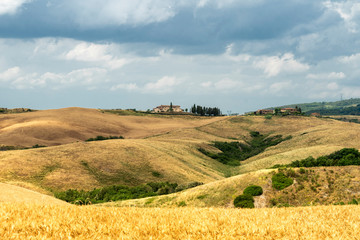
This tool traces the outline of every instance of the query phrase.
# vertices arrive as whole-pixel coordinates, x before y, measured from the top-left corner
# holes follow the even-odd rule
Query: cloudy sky
[[[360,2],[356,0],[341,1],[285,0],[86,0],[0,0],[0,107],[28,107],[38,109],[45,109],[75,106],[97,108],[123,108],[150,109],[158,105],[172,102],[187,109],[193,104],[220,107],[223,112],[241,113],[259,108],[303,102],[328,101],[360,97]]]

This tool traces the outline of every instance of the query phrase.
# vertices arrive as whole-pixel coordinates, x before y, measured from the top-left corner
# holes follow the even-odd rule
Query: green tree
[[[281,110],[280,108],[275,108],[275,115],[279,115]]]
[[[170,106],[169,111],[172,112],[173,112],[173,106],[172,102],[170,102]]]

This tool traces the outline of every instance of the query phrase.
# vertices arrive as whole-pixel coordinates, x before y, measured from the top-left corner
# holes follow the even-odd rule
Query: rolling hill
[[[277,190],[272,187],[271,182],[271,178],[274,173],[278,171],[273,169],[261,170],[236,176],[213,182],[174,194],[122,201],[105,203],[100,205],[107,206],[112,206],[165,207],[175,207],[179,206],[200,207],[234,207],[233,201],[237,196],[242,194],[245,188],[251,185],[257,185],[262,187],[264,192],[261,196],[255,197],[255,208],[290,206],[303,206],[343,204],[357,204],[360,200],[360,166],[347,166],[345,167],[326,167],[308,168],[301,174],[299,169],[295,169],[294,184],[282,190]]]
[[[65,108],[63,109],[48,110],[13,114],[0,114],[0,145],[20,146],[29,147],[33,146],[37,144],[41,145],[50,146],[72,143],[78,141],[83,141],[90,138],[98,136],[123,136],[126,138],[142,138],[171,131],[177,129],[200,126],[217,120],[220,118],[204,118],[188,116],[183,117],[154,115],[148,116],[122,116],[105,112],[97,109],[73,108]]]
[[[51,147],[0,152],[0,181],[28,183],[49,193],[72,188],[85,190],[117,184],[133,186],[150,182],[174,182],[180,184],[187,184],[193,182],[202,182],[207,184],[175,194],[173,200],[159,200],[170,206],[183,202],[192,206],[231,206],[231,200],[251,181],[266,186],[269,175],[272,170],[263,170],[277,164],[284,164],[311,156],[318,157],[346,147],[360,148],[360,125],[331,119],[297,116],[275,117],[266,120],[263,116],[212,117],[177,116],[121,116],[90,109],[71,108],[65,109],[33,112],[2,116],[0,135],[3,144],[17,144],[17,139],[23,139],[21,146],[30,146],[35,143],[46,144]],[[292,137],[291,139],[269,148],[263,152],[244,161],[237,167],[225,165],[201,153],[197,148],[201,147],[213,151],[219,151],[209,145],[214,141],[222,141],[226,142],[237,141],[245,142],[249,139],[251,131],[257,131],[270,136],[279,135]],[[91,142],[84,142],[85,139],[98,135],[122,135],[126,138]],[[163,206],[156,200],[143,200],[154,201],[155,205]],[[166,199],[172,196],[163,196],[158,199]],[[272,198],[277,197],[270,191]],[[267,202],[260,206],[268,206]],[[56,137],[58,133],[62,137]]]
[[[321,112],[325,113],[322,115],[331,115],[335,113],[336,113],[336,115],[344,114],[344,112],[348,112],[359,111],[356,109],[352,109],[355,107],[360,104],[360,98],[350,98],[352,99],[340,100],[342,101],[326,102],[321,102],[303,103],[286,105],[277,107],[273,107],[272,109],[277,108],[288,108],[286,107],[294,108],[297,106],[301,108],[303,112],[308,113],[317,112]]]

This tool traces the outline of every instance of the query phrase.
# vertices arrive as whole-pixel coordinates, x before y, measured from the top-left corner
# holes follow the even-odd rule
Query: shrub
[[[98,136],[95,138],[90,138],[84,141],[100,141],[112,139],[124,139],[124,137],[122,136],[112,136],[106,137],[102,136]]]
[[[358,205],[358,201],[355,199],[351,199],[353,200],[349,202],[349,204],[356,205]]]
[[[40,148],[47,147],[45,145],[41,145],[37,144],[31,147],[34,148]]]
[[[237,196],[234,200],[234,206],[240,208],[254,208],[254,200],[253,196],[244,194]]]
[[[243,191],[243,194],[248,195],[255,196],[259,196],[263,194],[263,190],[260,186],[254,185],[252,185],[248,187]]]
[[[179,202],[178,205],[177,203],[178,207],[183,207],[187,206],[186,202],[184,201]]]
[[[326,156],[321,156],[316,159],[311,156],[305,159],[293,161],[292,163],[285,165],[276,165],[272,167],[274,168],[279,168],[283,166],[294,167],[308,167],[331,166],[339,166],[356,165],[360,165],[360,153],[357,149],[351,148],[344,148],[331,154]]]
[[[96,203],[101,203],[110,201],[114,201],[130,199],[142,198],[147,197],[172,193],[174,192],[178,184],[174,183],[162,182],[156,183],[149,183],[133,187],[118,185],[109,186],[89,191],[81,191],[70,189],[63,192],[59,192],[55,193],[55,197],[74,204],[79,204],[81,205],[89,203],[95,204]]]
[[[267,135],[263,135],[256,131],[250,131],[251,141],[246,141],[246,143],[236,142],[225,142],[215,141],[213,146],[221,151],[220,153],[212,153],[202,148],[197,149],[204,154],[224,164],[232,166],[239,166],[241,161],[245,160],[262,152],[267,148],[271,146],[277,145],[283,141],[291,139],[291,135],[283,139],[281,135],[272,136],[270,137]]]
[[[156,171],[153,171],[152,174],[154,177],[161,177],[161,173]]]
[[[272,184],[273,188],[278,189],[276,190],[281,190],[293,184],[293,179],[287,177],[284,173],[280,172],[278,173],[273,175],[272,178]]]

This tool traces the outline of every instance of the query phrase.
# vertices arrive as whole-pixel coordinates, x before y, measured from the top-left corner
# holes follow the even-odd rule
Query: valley
[[[144,214],[148,216],[162,216],[162,220],[154,220],[155,225],[166,219],[182,221],[183,217],[180,212],[195,211],[198,220],[214,207],[218,218],[225,213],[231,216],[238,214],[246,215],[253,224],[257,221],[254,214],[264,213],[287,217],[290,212],[301,215],[305,207],[312,206],[319,221],[325,221],[324,212],[334,211],[339,215],[341,205],[353,204],[345,209],[354,209],[360,201],[360,166],[343,166],[296,168],[283,167],[278,169],[270,168],[276,165],[282,165],[311,156],[315,158],[329,154],[344,148],[360,149],[360,124],[332,119],[303,116],[274,116],[270,119],[263,116],[239,116],[205,117],[186,115],[120,115],[93,109],[70,108],[62,109],[0,115],[0,142],[5,150],[0,152],[0,212],[9,207],[26,211],[36,211],[37,206],[49,206],[44,209],[44,214],[58,214],[58,219],[52,224],[63,224],[61,219],[68,215],[69,211],[81,215],[98,210],[97,218],[109,217],[109,208],[117,214]],[[106,202],[80,207],[65,202],[53,197],[61,192],[73,189],[80,191],[89,191],[111,186],[125,186],[137,189],[150,183],[167,183],[176,183],[179,187],[192,185],[196,186],[162,195],[155,194],[149,197]],[[259,153],[239,162],[238,166],[224,164],[198,150],[203,149],[215,155],[222,152],[212,144],[218,142],[249,144],[255,131],[265,138],[278,136],[287,139],[258,152]],[[260,186],[264,192],[259,196],[254,196],[255,210],[242,210],[234,209],[234,199],[243,193],[244,189],[252,185]],[[292,179],[291,185],[280,191],[272,186],[272,175],[281,172]],[[275,236],[279,239],[287,235],[274,230],[257,234],[256,236]],[[69,224],[64,235],[85,237],[84,232],[75,233]],[[169,226],[163,226],[177,232],[178,236],[192,236],[200,237]],[[6,150],[5,146],[19,146],[18,150]],[[10,234],[12,230],[5,228],[0,235]],[[96,236],[94,231],[85,230],[91,238]],[[109,226],[109,236],[115,237],[114,230]],[[102,135],[99,141],[85,141]],[[237,232],[232,235],[234,239],[244,233]],[[157,236],[155,230],[148,230],[154,232],[142,233]],[[129,229],[134,227],[139,222],[128,224]],[[37,229],[29,226],[35,237]],[[122,136],[117,139],[105,139],[111,136]],[[170,212],[178,214],[175,218],[169,216]],[[60,230],[53,235],[41,235],[56,237]],[[19,205],[10,205],[26,203],[26,207]],[[323,232],[318,232],[316,236],[322,236]],[[38,143],[39,147],[30,148]],[[18,214],[15,209],[11,214]],[[45,230],[43,234],[51,234]],[[216,223],[208,222],[209,226]],[[256,144],[252,146],[256,151]],[[305,225],[303,231],[307,231]]]

